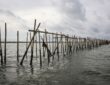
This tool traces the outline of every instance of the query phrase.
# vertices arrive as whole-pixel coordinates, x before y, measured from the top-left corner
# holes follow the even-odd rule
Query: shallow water
[[[98,48],[95,48],[91,50],[88,50],[80,51],[64,57],[62,56],[60,56],[60,61],[57,61],[57,55],[56,57],[53,63],[52,61],[49,67],[46,58],[43,59],[43,66],[40,70],[39,59],[39,57],[34,56],[34,65],[32,66],[30,66],[28,61],[30,56],[28,54],[28,60],[25,60],[24,66],[20,66],[16,64],[16,50],[13,51],[16,45],[10,44],[12,45],[8,45],[8,53],[7,51],[8,56],[7,61],[7,65],[5,66],[0,66],[0,85],[110,85],[110,45],[103,46]],[[20,50],[21,52],[21,56],[24,52],[25,46],[23,45],[21,45]]]

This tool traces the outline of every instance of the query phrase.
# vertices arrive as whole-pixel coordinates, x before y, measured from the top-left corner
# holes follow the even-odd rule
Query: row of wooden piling
[[[29,30],[28,34],[27,32],[26,43],[26,49],[24,54],[22,58],[20,60],[19,41],[20,43],[19,38],[19,31],[17,31],[17,63],[21,65],[23,65],[25,57],[27,59],[29,57],[30,59],[30,65],[34,65],[33,64],[34,57],[38,57],[39,58],[40,66],[41,68],[43,65],[43,59],[46,58],[48,62],[48,66],[51,62],[51,59],[53,62],[56,57],[57,57],[58,62],[60,60],[60,56],[64,56],[63,57],[67,55],[71,55],[71,54],[80,50],[88,49],[92,49],[92,48],[101,46],[102,45],[106,45],[110,43],[110,41],[106,40],[97,39],[87,38],[80,38],[79,36],[79,38],[75,36],[71,36],[71,37],[68,35],[66,35],[62,33],[58,33],[48,32],[47,30],[43,31],[40,31],[40,24],[41,24],[40,22],[37,26],[36,21],[36,19],[34,23],[34,28],[33,30]],[[7,47],[7,25],[5,22],[5,31],[4,48],[4,57],[2,53],[3,49],[2,51],[1,36],[1,29],[0,32],[0,51],[1,61],[1,65],[4,64],[6,64],[7,58],[7,49],[6,51]],[[30,58],[28,55],[28,51],[30,47],[31,51],[31,53]],[[34,55],[34,50],[35,48],[36,55]],[[29,39],[29,32],[31,36],[30,37],[30,42]]]

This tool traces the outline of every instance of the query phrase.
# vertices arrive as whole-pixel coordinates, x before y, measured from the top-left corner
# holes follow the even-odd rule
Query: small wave
[[[104,58],[109,58],[110,60],[110,55],[105,55]]]
[[[85,71],[83,72],[82,73],[82,74],[87,75],[101,75],[101,73],[97,71]]]
[[[110,74],[103,74],[105,75],[101,75],[101,79],[102,78],[106,80],[110,80]]]

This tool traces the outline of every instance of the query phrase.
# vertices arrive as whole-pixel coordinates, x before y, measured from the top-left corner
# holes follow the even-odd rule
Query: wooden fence
[[[19,57],[20,53],[19,48],[19,42],[20,44],[19,37],[19,31],[17,31],[17,37],[16,41],[17,44],[16,48],[17,48],[16,56],[16,60],[19,65],[23,65],[24,61],[24,59],[28,57],[27,53],[28,53],[29,48],[31,48],[31,53],[30,60],[29,64],[32,65],[33,65],[33,56],[39,57],[40,65],[41,68],[43,64],[43,58],[47,58],[48,64],[49,65],[52,59],[53,62],[55,57],[57,57],[58,62],[59,61],[61,54],[64,58],[66,55],[70,55],[74,53],[75,52],[80,51],[78,50],[90,49],[104,45],[108,45],[110,42],[109,40],[105,40],[89,38],[84,38],[73,36],[66,35],[62,33],[58,33],[48,32],[45,28],[45,31],[40,31],[39,28],[41,23],[38,24],[38,26],[36,26],[36,19],[34,23],[34,29],[32,30],[28,30],[30,31],[27,34],[26,42],[24,41],[22,42],[26,43],[26,49],[23,56],[22,57],[22,58]],[[7,42],[8,44],[7,37],[7,25],[5,22],[5,37],[4,41],[5,42],[1,41],[1,29],[0,32],[0,51],[1,61],[1,65],[6,65],[7,59]],[[4,51],[2,49],[2,42],[4,45]],[[36,52],[34,56],[34,49],[36,50],[35,53]],[[29,38],[29,34],[30,32],[30,41]],[[3,57],[3,52],[4,52],[4,56]]]

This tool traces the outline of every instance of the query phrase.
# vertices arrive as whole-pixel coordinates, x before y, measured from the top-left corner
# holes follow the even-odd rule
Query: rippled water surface
[[[43,66],[44,67],[40,68],[39,61],[39,56],[34,56],[34,65],[32,66],[29,65],[30,54],[28,52],[28,59],[25,59],[25,61],[24,66],[21,66],[17,65],[16,60],[16,48],[15,50],[16,45],[14,44],[9,44],[7,50],[8,50],[7,55],[7,65],[5,66],[1,66],[0,64],[0,85],[110,85],[110,45],[108,45],[92,49],[93,50],[87,50],[76,52],[71,55],[65,56],[60,56],[60,61],[57,61],[57,56],[55,56],[55,59],[53,63],[52,60],[50,66],[48,66],[46,58],[43,58]],[[25,45],[21,44],[20,47],[20,55],[22,56],[24,52],[25,48]]]

